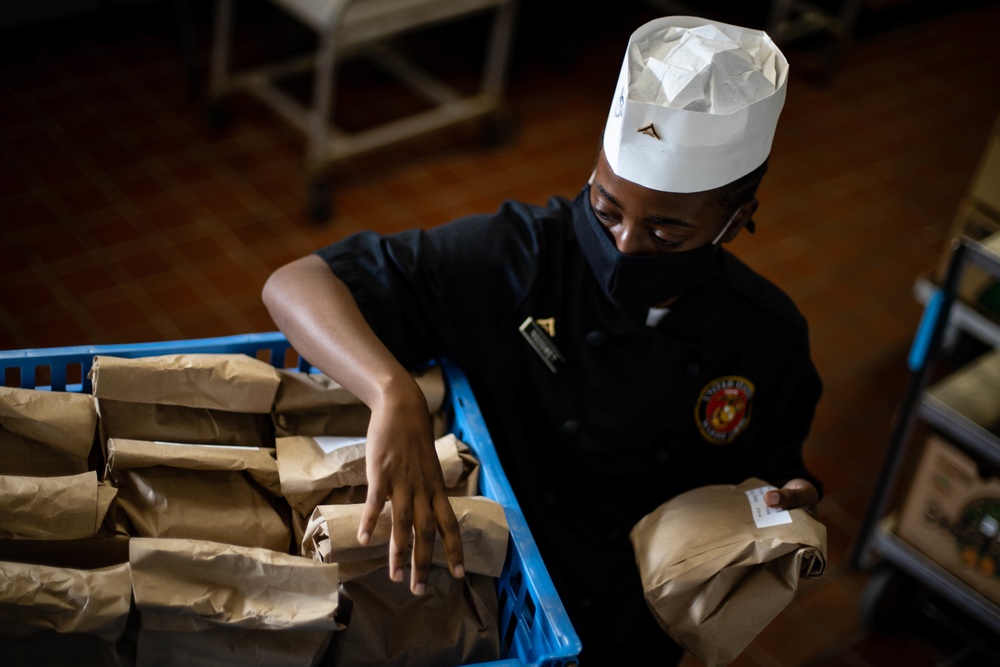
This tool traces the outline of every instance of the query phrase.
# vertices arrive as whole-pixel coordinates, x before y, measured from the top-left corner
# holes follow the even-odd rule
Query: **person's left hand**
[[[797,478],[789,481],[780,489],[768,491],[765,495],[765,503],[770,507],[777,509],[787,509],[804,508],[811,514],[815,515],[819,496],[818,491],[812,483],[802,478]]]

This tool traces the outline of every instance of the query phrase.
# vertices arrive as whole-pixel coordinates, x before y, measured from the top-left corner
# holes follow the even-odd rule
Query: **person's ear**
[[[742,230],[752,223],[753,216],[759,207],[759,202],[756,197],[752,197],[743,204],[738,211],[732,223],[721,239],[721,243],[728,243],[734,240]]]

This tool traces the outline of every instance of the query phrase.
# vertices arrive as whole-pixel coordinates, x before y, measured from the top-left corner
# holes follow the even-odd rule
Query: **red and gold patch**
[[[751,402],[755,389],[753,383],[741,376],[724,376],[713,380],[704,387],[699,396],[695,409],[695,421],[702,436],[711,444],[724,444],[732,441],[745,429],[750,420]]]

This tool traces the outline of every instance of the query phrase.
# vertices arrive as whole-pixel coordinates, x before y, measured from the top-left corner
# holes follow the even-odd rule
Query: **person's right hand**
[[[318,255],[308,255],[279,268],[269,277],[262,294],[266,307],[299,354],[362,400],[372,411],[366,447],[367,497],[358,533],[359,542],[367,544],[386,501],[391,501],[392,529],[389,550],[389,573],[395,581],[402,581],[409,542],[413,537],[411,591],[422,594],[429,575],[435,535],[441,532],[445,555],[453,576],[464,576],[462,546],[457,521],[446,494],[441,467],[436,454],[427,402],[413,377],[400,364],[367,323],[349,289]]]
[[[391,502],[392,528],[389,550],[389,573],[393,581],[402,582],[409,542],[413,538],[410,589],[415,594],[422,594],[429,576],[436,533],[440,532],[446,558],[452,575],[458,578],[464,576],[464,558],[458,523],[446,493],[442,470],[434,447],[433,432],[425,398],[414,381],[411,388],[400,389],[371,407],[372,415],[367,434],[366,465],[368,492],[358,534],[359,543],[367,544],[387,500]]]

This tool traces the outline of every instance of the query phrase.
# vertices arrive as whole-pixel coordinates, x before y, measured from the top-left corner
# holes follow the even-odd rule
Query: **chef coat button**
[[[544,489],[541,494],[541,500],[543,504],[547,506],[551,506],[555,504],[556,500],[556,496],[555,492],[550,489]]]
[[[687,362],[685,369],[688,374],[692,376],[695,376],[699,374],[701,370],[700,365],[697,360],[692,359]]]
[[[600,330],[592,330],[585,335],[585,340],[591,347],[599,347],[605,343],[607,339],[606,333]]]
[[[567,419],[561,426],[561,430],[564,435],[571,436],[576,436],[580,431],[581,427],[579,422],[574,419]]]
[[[670,456],[669,452],[662,450],[657,450],[655,453],[653,458],[656,465],[662,466],[666,464],[669,460]]]

